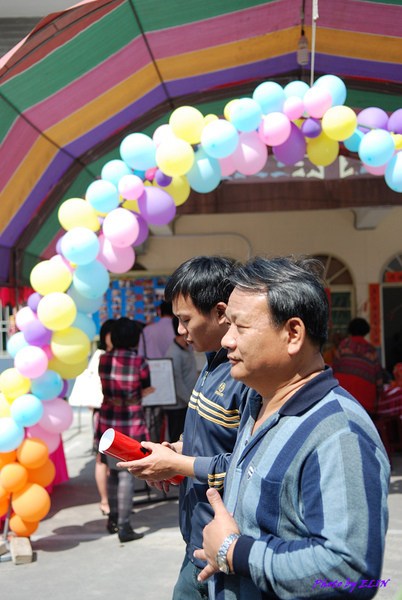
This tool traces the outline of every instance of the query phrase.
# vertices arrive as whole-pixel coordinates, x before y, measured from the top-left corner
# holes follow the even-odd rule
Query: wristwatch
[[[232,533],[226,537],[221,546],[217,554],[216,558],[216,562],[219,568],[223,573],[228,574],[230,573],[230,569],[227,560],[227,554],[228,550],[231,545],[236,539],[240,537],[240,534]]]

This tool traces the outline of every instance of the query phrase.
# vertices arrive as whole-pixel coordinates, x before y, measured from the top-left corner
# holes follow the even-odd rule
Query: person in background
[[[176,335],[172,343],[165,354],[165,358],[171,358],[173,362],[173,366],[177,403],[174,407],[165,406],[164,409],[167,419],[169,441],[173,442],[177,441],[184,430],[185,419],[189,400],[195,383],[198,377],[198,374],[193,350],[186,343],[184,334],[178,334],[179,321],[176,316],[173,319],[173,325]]]
[[[349,336],[341,342],[336,350],[332,367],[334,375],[342,386],[359,401],[369,414],[375,414],[383,385],[383,371],[376,348],[363,338],[370,332],[370,326],[364,318],[354,318],[348,325]]]
[[[113,348],[101,356],[99,362],[99,375],[101,380],[104,398],[100,411],[99,426],[100,437],[107,429],[112,428],[140,442],[150,439],[141,402],[144,392],[150,391],[150,378],[149,367],[146,360],[137,354],[137,348],[139,340],[139,330],[135,323],[127,318],[123,317],[115,321],[111,334],[111,340]],[[109,470],[107,481],[107,493],[110,510],[107,527],[110,533],[117,532],[120,542],[126,542],[142,538],[144,534],[135,532],[131,527],[130,520],[133,505],[134,485],[134,480],[128,472],[116,468],[116,460],[107,456],[107,463]]]
[[[326,365],[332,366],[334,358],[337,348],[342,340],[344,339],[344,336],[339,332],[334,332],[331,337],[332,347],[327,350],[323,355],[323,358]]]

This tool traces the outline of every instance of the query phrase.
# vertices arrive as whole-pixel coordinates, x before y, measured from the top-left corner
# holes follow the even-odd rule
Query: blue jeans
[[[186,555],[183,562],[178,579],[173,592],[172,600],[208,600],[208,582],[198,582],[197,577],[202,569],[193,564]]]

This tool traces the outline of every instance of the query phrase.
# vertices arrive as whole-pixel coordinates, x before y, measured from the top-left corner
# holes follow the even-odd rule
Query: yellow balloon
[[[397,134],[391,133],[395,145],[395,149],[397,150],[402,149],[402,136],[401,134]]]
[[[140,213],[137,200],[130,200],[132,201],[126,200],[122,205],[122,207],[135,212]]]
[[[59,292],[54,292],[43,297],[40,301],[37,308],[37,316],[44,326],[53,331],[61,330],[70,326],[76,318],[77,311],[75,303],[71,297],[66,294]]]
[[[230,121],[230,112],[234,104],[234,103],[238,101],[238,99],[234,99],[230,101],[229,101],[224,108],[224,116],[226,119],[226,120]]]
[[[204,117],[204,126],[205,126],[211,122],[215,120],[218,120],[218,116],[214,114],[209,114]]]
[[[30,389],[30,379],[23,377],[15,367],[4,370],[0,376],[0,390],[6,397],[10,399],[14,399],[20,396],[28,393]]]
[[[170,194],[174,201],[176,206],[182,205],[188,198],[190,194],[191,190],[190,186],[186,177],[184,176],[174,176],[171,183],[167,186],[161,189],[165,190],[166,192]],[[161,187],[157,186],[155,183],[155,187]]]
[[[10,417],[10,409],[13,398],[10,402],[3,393],[0,393],[0,418],[5,417]],[[1,469],[1,464],[0,467]]]
[[[196,144],[200,142],[201,137],[201,133],[205,125],[204,121],[204,117],[198,109],[190,106],[183,106],[173,111],[170,117],[169,122],[172,131],[176,137],[186,141],[190,144]]]
[[[90,341],[88,337],[81,329],[74,327],[69,327],[59,331],[55,331],[52,336],[51,343],[51,350],[56,358],[65,363],[74,365],[82,361],[87,358],[90,351]]]
[[[94,232],[98,231],[100,227],[100,224],[95,211],[92,207],[89,202],[80,198],[72,198],[62,203],[58,212],[58,218],[61,225],[67,231],[75,227],[85,227]]]
[[[351,108],[341,105],[339,106],[335,106],[327,110],[322,119],[322,129],[326,136],[333,140],[340,141],[344,140],[352,136],[357,126],[357,117],[355,112]]]
[[[49,369],[53,370],[60,374],[63,379],[74,379],[79,375],[84,372],[88,364],[88,360],[87,358],[82,361],[78,363],[72,364],[68,364],[63,362],[56,358],[54,358],[49,361]]]
[[[307,155],[309,159],[314,165],[321,166],[327,166],[335,161],[339,153],[339,143],[336,141],[326,136],[325,133],[321,133],[317,138],[311,139],[307,142]]]
[[[55,256],[55,259],[42,261],[33,268],[30,275],[30,282],[34,290],[43,296],[53,292],[65,292],[71,284],[72,280],[72,274],[61,258],[57,261]]]
[[[174,139],[170,138],[170,140],[162,141],[156,152],[156,161],[159,168],[168,176],[183,175],[189,171],[193,164],[194,160],[194,152],[192,146],[188,142],[178,138]]]

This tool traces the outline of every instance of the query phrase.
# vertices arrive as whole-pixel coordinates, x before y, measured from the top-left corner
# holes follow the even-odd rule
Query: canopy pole
[[[310,87],[312,87],[314,82],[315,55],[316,28],[316,22],[319,17],[318,10],[318,0],[312,0],[312,37],[311,58],[311,62],[310,83]]]

